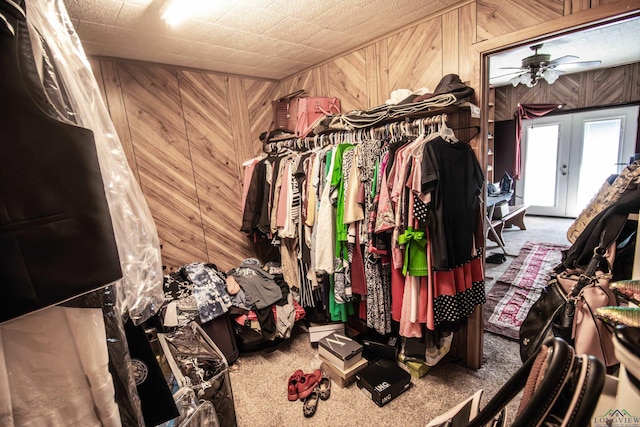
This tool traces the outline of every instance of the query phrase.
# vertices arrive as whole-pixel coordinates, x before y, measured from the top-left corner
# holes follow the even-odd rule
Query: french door
[[[630,160],[635,151],[636,135],[638,116],[638,106],[630,106],[597,110],[532,119],[523,121],[523,132],[521,144],[522,162],[521,180],[516,186],[516,197],[529,207],[526,211],[531,214],[564,217],[576,217],[589,202],[611,175],[619,173]]]

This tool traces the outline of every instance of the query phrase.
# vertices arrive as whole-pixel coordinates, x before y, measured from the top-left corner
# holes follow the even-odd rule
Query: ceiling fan
[[[562,73],[566,72],[560,68],[566,67],[571,68],[587,68],[596,66],[600,64],[600,60],[576,62],[579,57],[574,55],[566,55],[555,59],[551,59],[551,55],[539,52],[543,45],[542,43],[529,47],[535,53],[530,56],[523,58],[521,67],[501,67],[501,69],[514,69],[519,71],[495,77],[500,78],[512,75],[516,75],[509,80],[514,87],[520,84],[524,84],[529,87],[533,87],[543,78],[547,83],[553,84]]]

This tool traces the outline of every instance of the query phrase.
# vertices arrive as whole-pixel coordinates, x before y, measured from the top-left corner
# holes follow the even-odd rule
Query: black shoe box
[[[383,406],[410,388],[411,382],[411,375],[400,367],[396,362],[382,358],[375,361],[355,375],[358,387],[372,400],[379,406]]]
[[[356,336],[354,339],[362,344],[363,348],[363,357],[370,361],[373,361],[379,358],[383,358],[391,360],[397,360],[399,351],[401,347],[401,341],[400,336],[392,334],[387,335],[383,335],[373,332],[369,332]]]

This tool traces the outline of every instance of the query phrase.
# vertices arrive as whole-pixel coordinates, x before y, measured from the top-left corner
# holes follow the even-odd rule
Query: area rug
[[[487,295],[484,310],[484,330],[514,339],[518,339],[520,327],[530,308],[539,297],[552,271],[561,262],[561,251],[569,247],[561,245],[544,243],[526,242],[520,251],[518,257],[514,259],[503,275],[496,282]]]

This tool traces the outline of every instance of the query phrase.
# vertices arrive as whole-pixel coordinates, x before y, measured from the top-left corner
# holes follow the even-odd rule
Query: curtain
[[[514,152],[514,165],[513,167],[514,179],[520,179],[521,159],[520,145],[522,136],[522,119],[529,119],[541,117],[553,111],[562,107],[562,104],[522,104],[518,103],[516,113],[514,114],[516,119],[516,144]]]

